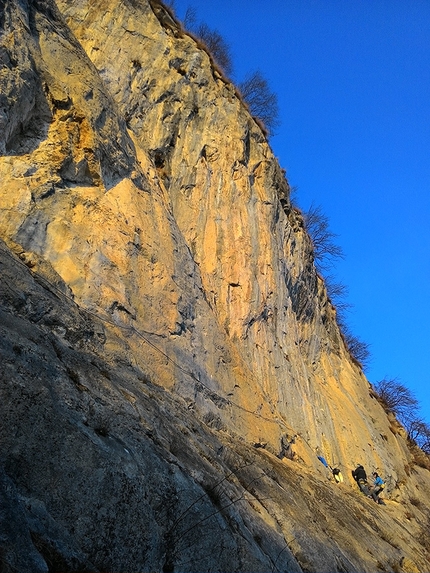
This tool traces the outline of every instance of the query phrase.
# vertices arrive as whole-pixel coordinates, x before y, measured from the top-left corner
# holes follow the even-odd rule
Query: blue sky
[[[298,204],[305,209],[312,203],[319,205],[328,217],[346,257],[335,265],[336,278],[349,287],[348,301],[353,307],[347,318],[352,332],[370,345],[372,359],[365,373],[371,383],[386,377],[396,378],[412,390],[420,402],[422,415],[430,422],[429,348],[430,336],[430,231],[430,2],[426,0],[219,0],[175,0],[175,12],[182,19],[188,6],[196,8],[197,18],[220,32],[231,48],[234,70],[230,77],[238,84],[251,71],[260,70],[278,96],[281,124],[270,143],[292,186],[298,187],[296,195]]]

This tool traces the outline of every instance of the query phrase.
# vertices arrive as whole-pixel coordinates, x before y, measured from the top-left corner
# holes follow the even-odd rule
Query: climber
[[[343,476],[339,468],[331,468],[334,479],[336,483],[340,483],[343,482]]]
[[[294,446],[297,436],[298,435],[294,435],[290,440],[288,435],[286,435],[281,438],[281,450],[277,457],[282,460],[284,457],[291,460],[296,460],[297,456],[293,449],[293,444]]]
[[[352,475],[354,479],[357,483],[360,489],[365,495],[369,495],[369,491],[367,479],[367,475],[362,465],[359,464],[356,469],[352,471]]]
[[[383,500],[379,497],[380,493],[384,490],[385,484],[381,477],[379,476],[377,472],[373,472],[372,476],[374,479],[373,486],[371,490],[370,489],[370,494],[374,501],[379,504],[384,504]]]

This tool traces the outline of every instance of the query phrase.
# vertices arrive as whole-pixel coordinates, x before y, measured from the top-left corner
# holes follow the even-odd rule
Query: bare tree
[[[339,316],[343,317],[345,312],[353,306],[345,300],[348,293],[348,287],[344,284],[340,282],[337,282],[335,278],[331,275],[324,276],[324,278],[327,294],[331,302],[336,309]]]
[[[318,271],[323,274],[323,270],[332,265],[335,259],[344,257],[342,248],[336,244],[335,239],[338,236],[330,230],[328,217],[323,213],[321,207],[312,204],[308,211],[303,212],[304,224],[307,232],[312,242],[315,265]],[[369,344],[352,334],[345,320],[345,312],[352,306],[344,300],[348,290],[344,284],[335,281],[330,274],[325,279],[327,293],[331,300],[337,311],[337,322],[345,343],[345,345],[352,358],[364,369],[368,366],[371,356]]]
[[[360,365],[362,369],[365,369],[368,365],[371,356],[369,344],[365,342],[356,336],[347,331],[344,335],[346,345],[351,355]]]
[[[303,213],[305,227],[312,241],[313,251],[316,267],[320,272],[333,264],[334,259],[339,258],[343,258],[344,254],[342,248],[336,244],[335,239],[338,236],[330,230],[328,217],[324,214],[320,206],[315,206],[313,203],[308,210]]]
[[[345,345],[351,356],[361,367],[364,371],[368,367],[371,357],[370,345],[352,333],[345,319],[344,313],[341,312],[336,318],[338,326],[342,334]]]
[[[186,11],[185,14],[183,21],[183,25],[185,29],[190,30],[194,27],[197,19],[197,12],[194,6],[189,6]]]
[[[387,409],[395,413],[398,418],[405,426],[415,419],[419,404],[418,401],[410,389],[396,379],[385,378],[374,385],[381,401]]]
[[[408,433],[408,438],[419,447],[422,451],[428,455],[430,455],[430,427],[425,421],[420,418],[416,418],[418,419],[413,419],[406,423],[405,428]]]
[[[246,77],[244,81],[238,86],[244,100],[247,103],[252,114],[262,121],[269,134],[273,135],[275,129],[279,124],[279,114],[278,99],[276,94],[270,90],[269,84],[260,71],[255,71]]]
[[[201,23],[197,28],[195,32],[199,39],[205,44],[215,61],[222,69],[226,73],[232,73],[232,60],[229,46],[218,31],[210,28],[207,24]]]

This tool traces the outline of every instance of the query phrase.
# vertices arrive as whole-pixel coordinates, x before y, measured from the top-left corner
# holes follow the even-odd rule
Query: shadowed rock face
[[[428,471],[414,465],[403,435],[374,398],[362,372],[346,353],[323,282],[314,269],[312,251],[300,214],[290,205],[288,184],[261,131],[237,97],[234,86],[219,74],[209,58],[157,2],[75,1],[0,2],[0,233],[1,395],[0,522],[0,555],[3,571],[427,571],[430,483]],[[358,461],[387,478],[387,506],[381,508],[355,490],[349,473]],[[336,486],[317,459],[319,453],[344,470],[345,482]],[[279,461],[280,439],[296,434],[296,461]]]

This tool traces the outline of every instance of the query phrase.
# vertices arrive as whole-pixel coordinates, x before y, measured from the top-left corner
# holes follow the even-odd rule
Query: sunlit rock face
[[[376,400],[359,366],[349,357],[336,324],[336,314],[313,264],[312,247],[299,212],[289,202],[289,185],[261,129],[209,56],[157,1],[23,0],[3,2],[1,10],[0,87],[0,234],[2,242],[2,353],[5,366],[2,435],[5,441],[1,486],[15,528],[23,533],[19,551],[13,550],[12,521],[5,520],[5,563],[21,571],[67,570],[168,571],[374,571],[380,566],[424,571],[426,539],[420,539],[430,487],[427,470],[412,468],[404,436]],[[355,492],[349,471],[359,462],[390,478],[389,495],[395,501],[383,511]],[[296,435],[296,461],[279,462],[280,439]],[[336,489],[316,455],[342,468],[346,481]]]

